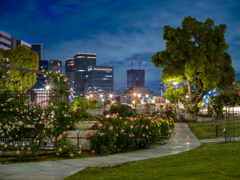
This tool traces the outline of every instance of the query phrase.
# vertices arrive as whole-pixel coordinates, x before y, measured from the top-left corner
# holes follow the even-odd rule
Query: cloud
[[[142,62],[141,69],[145,69],[146,85],[150,87],[154,92],[158,92],[158,82],[161,76],[161,69],[155,68],[151,61],[151,56],[157,52],[165,49],[165,42],[163,39],[163,28],[165,24],[175,28],[180,27],[184,17],[190,16],[194,17],[199,21],[204,21],[208,18],[213,19],[216,25],[223,24],[227,24],[228,28],[225,35],[226,41],[230,46],[228,53],[232,56],[233,64],[235,70],[239,69],[238,60],[240,56],[239,48],[240,26],[240,3],[236,0],[227,1],[223,0],[215,0],[211,1],[207,0],[180,0],[182,1],[173,0],[170,2],[166,0],[162,1],[156,0],[149,1],[143,0],[136,1],[132,0],[111,1],[109,0],[94,0],[90,1],[84,0],[79,1],[75,0],[68,1],[62,0],[55,0],[49,1],[45,0],[37,1],[32,1],[22,0],[17,3],[10,3],[10,1],[5,1],[1,4],[0,11],[0,20],[1,28],[12,35],[29,43],[44,43],[43,48],[43,57],[48,57],[48,59],[60,59],[63,61],[74,56],[78,52],[97,53],[97,65],[105,65],[114,66],[115,70],[115,88],[121,88],[123,90],[127,85],[126,70],[130,68],[129,54],[134,62],[133,67],[138,69],[137,56]]]

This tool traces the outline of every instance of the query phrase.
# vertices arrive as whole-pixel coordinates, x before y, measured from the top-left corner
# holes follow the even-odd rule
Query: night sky
[[[240,0],[168,0],[164,1],[160,0],[137,0],[133,1],[125,0],[50,0],[42,0],[38,1],[30,0],[1,0],[0,5],[0,29],[9,33],[14,37],[29,43],[43,43],[43,59],[61,59],[64,63],[67,58],[72,58],[75,54],[80,52],[97,54],[97,65],[114,66],[115,70],[115,82],[114,87],[123,91],[127,88],[127,82],[126,71],[131,68],[130,55],[133,62],[133,69],[138,69],[139,67],[137,56],[141,62],[141,69],[145,69],[145,85],[154,92],[158,92],[158,82],[161,78],[162,70],[154,66],[151,62],[151,56],[157,52],[165,49],[165,42],[163,39],[163,29],[164,25],[169,25],[174,28],[181,27],[181,23],[185,17],[189,16],[194,17],[199,21],[203,22],[208,18],[212,19],[215,23],[215,25],[226,24],[228,28],[225,35],[226,42],[230,47],[227,52],[231,55],[236,74],[240,74]]]

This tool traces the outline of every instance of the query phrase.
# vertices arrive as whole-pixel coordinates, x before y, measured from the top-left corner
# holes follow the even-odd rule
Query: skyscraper
[[[38,74],[37,81],[37,82],[35,86],[36,89],[41,89],[39,90],[46,89],[45,87],[46,85],[46,81],[45,83],[46,78],[45,77],[44,78],[42,74]],[[43,69],[47,70],[45,71],[50,71],[50,62],[47,60],[39,60],[39,71]]]
[[[73,89],[74,89],[74,58],[67,58],[69,59],[65,60],[65,74],[68,79],[69,87]]]
[[[42,48],[43,44],[30,44],[32,45],[31,50],[36,52],[38,54],[39,60],[42,60]]]
[[[164,88],[164,84],[162,80],[160,80],[159,83],[159,95],[162,96],[163,96],[164,92],[165,94]]]
[[[62,61],[60,60],[50,60],[51,68],[50,68],[52,72],[54,72],[58,71],[62,72]]]
[[[114,67],[112,66],[99,66],[93,65],[88,67],[88,87],[87,92],[89,93],[93,93],[94,95],[99,94],[108,94],[113,92],[114,84]]]
[[[5,32],[1,30],[0,31],[0,48],[4,49],[5,50],[11,49],[11,35],[6,32]]]
[[[127,70],[127,88],[136,87],[145,87],[145,70],[139,70],[141,69],[137,70],[131,69],[132,70]]]
[[[88,72],[88,66],[95,65],[96,65],[96,54],[86,53],[77,53],[74,57],[74,92],[75,90],[78,94],[79,92],[81,97],[82,96],[84,95],[84,85],[85,87],[87,86]]]

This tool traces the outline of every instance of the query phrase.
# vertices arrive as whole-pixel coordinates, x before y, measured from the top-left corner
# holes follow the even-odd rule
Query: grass
[[[0,164],[8,164],[23,163],[36,162],[49,161],[53,161],[71,159],[77,159],[89,157],[93,157],[102,156],[99,154],[92,154],[91,151],[81,151],[81,154],[78,156],[72,158],[67,156],[56,156],[56,151],[42,150],[40,152],[38,156],[38,158],[32,157],[27,157],[23,159],[25,160],[18,161],[14,156],[16,152],[16,150],[9,150],[2,156],[0,156]],[[149,149],[158,147],[164,144],[154,144],[144,149]],[[129,152],[134,152],[143,149],[133,149],[135,150],[126,151]],[[116,153],[111,153],[114,154],[118,154]],[[121,152],[119,153],[123,153],[125,152]]]
[[[212,128],[213,127],[201,127],[199,126],[213,125],[211,124],[215,125],[215,123],[209,122],[203,123],[187,122],[187,123],[189,127],[198,139],[207,139],[216,138],[216,129],[214,126],[212,130]],[[235,137],[236,137],[240,136],[240,124],[236,124],[238,125],[234,125],[235,129]],[[233,123],[240,123],[240,120],[238,119],[233,121],[235,122]],[[227,127],[225,126],[226,125],[222,126],[222,130],[225,130],[223,129]],[[222,121],[221,123],[223,124],[226,124],[226,121]],[[224,131],[223,133],[222,131],[222,137],[225,137]],[[212,136],[212,132],[213,130],[213,138]]]
[[[112,179],[116,180],[121,179],[132,179],[136,180],[147,179],[161,179],[182,180],[189,179],[193,180],[198,179],[219,179],[217,180],[226,179],[231,180],[236,179],[240,179],[239,163],[240,161],[240,141],[237,141],[231,144],[227,143],[206,143],[202,144],[199,148],[179,154],[145,160],[126,163],[122,165],[109,168],[91,168],[89,167],[65,179],[66,180],[79,180],[77,179],[85,180],[83,179],[92,180],[107,180]]]

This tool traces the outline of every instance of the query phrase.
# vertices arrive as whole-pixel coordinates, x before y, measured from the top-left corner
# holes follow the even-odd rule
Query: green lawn
[[[82,179],[90,180],[127,179],[135,179],[133,180],[150,179],[154,180],[157,179],[177,179],[175,180],[190,179],[192,180],[197,179],[229,179],[227,180],[236,179],[240,179],[240,140],[230,144],[226,143],[206,143],[202,144],[199,148],[179,154],[139,161],[132,162],[111,168],[87,168],[65,179],[66,180],[75,180]]]
[[[199,126],[213,125],[211,124],[215,125],[216,124],[211,122],[203,123],[197,123],[189,122],[187,123],[189,127],[198,139],[207,139],[216,138],[216,128],[214,127],[201,127]],[[235,122],[237,125],[233,126],[235,127],[235,137],[236,137],[240,136],[240,124],[239,124],[236,123],[240,123],[240,122],[239,118],[238,120],[234,120],[234,124]],[[226,125],[222,126],[222,130],[225,130],[223,129],[227,127],[225,126]],[[226,121],[222,121],[221,123],[223,124],[226,124]],[[222,137],[225,137],[224,131],[222,134]],[[213,138],[212,135],[212,130],[213,132]]]

